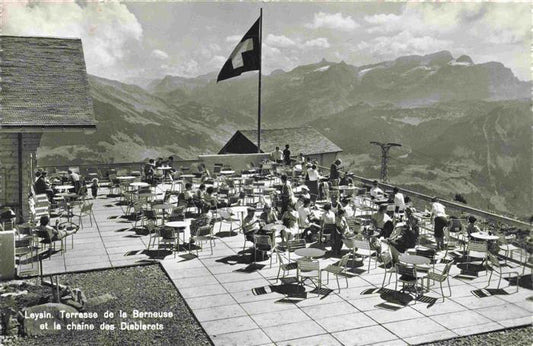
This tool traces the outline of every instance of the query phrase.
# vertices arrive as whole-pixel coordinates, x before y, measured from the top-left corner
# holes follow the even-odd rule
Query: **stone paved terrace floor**
[[[345,281],[342,277],[340,294],[332,275],[328,286],[332,290],[327,296],[308,293],[306,299],[288,298],[282,294],[273,292],[255,295],[251,289],[282,285],[276,281],[278,266],[275,259],[271,269],[268,259],[253,266],[251,253],[242,253],[243,235],[239,235],[217,239],[212,256],[207,245],[198,257],[183,251],[176,256],[162,250],[162,266],[214,343],[220,345],[350,345],[360,344],[391,345],[416,344],[530,324],[533,310],[531,299],[533,292],[521,286],[517,294],[514,286],[506,287],[507,295],[497,295],[480,298],[473,295],[471,291],[485,287],[488,277],[482,272],[476,279],[453,278],[460,273],[456,266],[452,266],[452,299],[439,299],[432,305],[427,302],[411,301],[405,306],[390,301],[390,295],[378,293],[362,294],[367,291],[381,287],[384,268],[372,268],[369,274],[356,267],[348,278],[349,288],[345,288]],[[98,224],[90,227],[88,218],[84,218],[84,227],[75,235],[74,248],[70,249],[70,238],[65,255],[58,253],[43,261],[43,274],[50,274],[134,265],[151,261],[156,252],[145,253],[148,237],[136,235],[131,222],[122,217],[126,208],[117,204],[118,199],[101,197],[94,201],[94,210]],[[439,298],[440,292],[437,285],[424,296]],[[321,259],[321,268],[338,260],[334,258]],[[394,289],[394,274],[388,288]],[[494,277],[491,287],[496,287]],[[288,277],[296,275],[292,271]],[[313,287],[305,287],[309,292]]]

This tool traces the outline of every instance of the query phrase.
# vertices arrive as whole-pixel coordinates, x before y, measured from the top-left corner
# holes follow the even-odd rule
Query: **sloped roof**
[[[343,150],[315,129],[311,127],[299,127],[295,128],[273,129],[261,130],[261,152],[270,152],[274,151],[276,146],[283,150],[286,144],[290,145],[291,154],[296,155],[300,153],[307,155],[326,153],[333,153],[340,152]],[[239,130],[239,132],[257,147],[257,130]]]
[[[93,105],[90,94],[81,40],[75,39],[32,37],[0,36],[0,131],[5,131],[21,129],[29,129],[37,131],[56,128],[95,128]]]

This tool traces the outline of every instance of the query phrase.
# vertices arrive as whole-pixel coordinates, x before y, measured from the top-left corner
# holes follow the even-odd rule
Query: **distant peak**
[[[473,64],[473,61],[469,56],[465,55],[461,55],[460,57],[456,59],[456,62],[461,63],[466,63]]]
[[[319,63],[320,64],[328,64],[329,62],[324,58],[323,57]]]

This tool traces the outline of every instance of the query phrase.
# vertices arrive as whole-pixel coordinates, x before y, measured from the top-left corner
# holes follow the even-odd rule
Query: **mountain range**
[[[475,64],[469,56],[453,57],[448,51],[422,56],[408,56],[367,66],[355,66],[323,60],[317,63],[298,67],[288,72],[278,70],[263,78],[262,97],[262,118],[264,128],[290,127],[311,125],[344,149],[343,157],[352,170],[369,177],[379,177],[380,151],[368,141],[400,142],[403,147],[392,149],[389,174],[392,183],[448,198],[460,192],[471,205],[525,216],[532,211],[531,170],[531,83],[518,80],[508,68],[497,62]],[[93,76],[89,78],[97,126],[97,132],[82,136],[78,134],[44,134],[38,154],[39,162],[44,165],[62,163],[139,161],[151,157],[174,155],[184,159],[193,158],[202,153],[216,153],[237,129],[253,129],[256,125],[257,101],[257,74],[249,73],[238,78],[216,83],[216,72],[194,78],[168,76],[145,83],[145,88]]]

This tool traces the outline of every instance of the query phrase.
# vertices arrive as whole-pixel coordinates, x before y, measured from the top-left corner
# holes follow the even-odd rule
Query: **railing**
[[[39,166],[38,167],[43,169],[51,173],[61,171],[66,171],[71,168],[75,167],[79,169],[80,175],[85,176],[96,171],[101,178],[106,178],[114,169],[116,172],[125,171],[129,172],[134,171],[138,171],[142,172],[146,162],[127,162],[125,163],[119,163],[87,164],[79,165],[75,164],[69,165],[61,165]],[[176,160],[173,165],[177,168],[189,167],[193,164],[200,162],[200,160]]]
[[[532,224],[513,218],[471,207],[451,201],[445,200],[439,198],[439,202],[449,208],[461,212],[478,216],[489,221],[493,221],[502,223],[524,229],[532,229]],[[416,199],[430,202],[433,197],[428,195],[393,185],[382,183],[378,183],[379,186],[384,189],[391,190],[395,187],[405,195],[416,198]],[[375,179],[370,179],[354,175],[351,175],[352,178],[363,183],[371,185]],[[320,170],[329,171],[328,167],[319,166]]]

